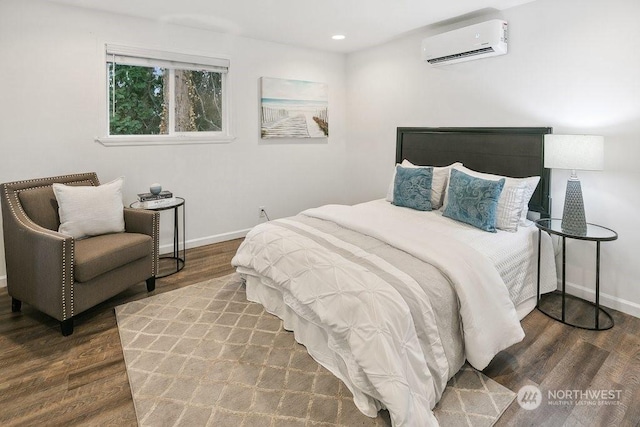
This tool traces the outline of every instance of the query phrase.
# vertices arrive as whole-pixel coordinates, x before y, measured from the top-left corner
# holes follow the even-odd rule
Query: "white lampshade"
[[[579,170],[602,170],[604,167],[604,137],[592,135],[566,135],[548,134],[544,136],[544,168]]]

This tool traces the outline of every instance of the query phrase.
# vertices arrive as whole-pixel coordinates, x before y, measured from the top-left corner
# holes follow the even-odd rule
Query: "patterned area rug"
[[[384,410],[374,419],[362,415],[355,406],[351,394],[344,384],[310,357],[303,346],[295,341],[292,333],[283,329],[280,319],[264,311],[261,305],[247,301],[244,286],[238,275],[229,275],[116,307],[116,315],[137,417],[140,426],[353,426],[357,425],[390,426],[389,414]],[[491,426],[515,398],[515,394],[472,368],[466,365],[449,383],[441,400],[434,411],[442,426]]]

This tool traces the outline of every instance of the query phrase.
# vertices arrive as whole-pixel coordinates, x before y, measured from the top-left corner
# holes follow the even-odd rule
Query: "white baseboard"
[[[186,241],[186,245],[187,249],[202,246],[236,239],[245,237],[247,233],[252,229],[250,227],[249,229],[239,230],[231,232],[215,235],[192,239]],[[173,251],[173,243],[166,244],[160,245],[160,254],[168,253]],[[182,246],[182,242],[180,242],[180,246]]]
[[[193,239],[186,241],[187,248],[197,247],[245,237],[246,235],[251,229],[245,229],[216,235]],[[167,253],[173,251],[173,243],[161,245],[160,250],[161,253]],[[6,279],[6,275],[0,277],[0,288],[6,288],[7,284]]]
[[[639,304],[604,293],[601,290],[600,295],[600,305],[640,318],[640,304]],[[568,282],[566,282],[566,292],[572,295],[594,302],[595,300],[595,289],[591,289],[583,286]],[[558,284],[558,289],[561,289],[561,283]]]

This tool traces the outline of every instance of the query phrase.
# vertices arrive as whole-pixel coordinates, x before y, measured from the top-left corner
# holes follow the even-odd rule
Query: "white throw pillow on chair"
[[[122,196],[122,186],[125,178],[121,177],[107,183],[97,186],[73,186],[56,183],[52,185],[59,208],[60,223],[59,232],[73,237],[77,239],[104,234],[121,232],[125,231]]]

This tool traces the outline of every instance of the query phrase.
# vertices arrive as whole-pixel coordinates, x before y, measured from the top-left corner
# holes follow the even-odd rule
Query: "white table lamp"
[[[561,227],[563,231],[577,235],[585,235],[587,230],[585,213],[580,181],[577,176],[576,170],[602,170],[604,161],[604,140],[603,136],[585,135],[563,135],[547,134],[544,138],[544,164],[546,168],[571,170],[571,176],[567,182],[566,193]]]

